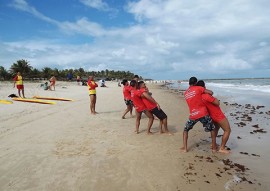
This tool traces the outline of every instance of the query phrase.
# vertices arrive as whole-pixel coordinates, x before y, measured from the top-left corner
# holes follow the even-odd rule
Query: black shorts
[[[124,99],[126,105],[128,106],[129,105],[133,106],[133,104],[132,100],[128,100]]]
[[[167,116],[161,108],[160,111],[157,107],[151,110],[151,111],[158,119],[162,120],[167,118]]]
[[[192,129],[195,124],[199,121],[202,123],[204,128],[205,132],[209,132],[213,130],[215,127],[211,118],[209,115],[207,115],[203,117],[195,120],[189,119],[186,123],[184,130],[184,131],[188,131],[187,132]]]

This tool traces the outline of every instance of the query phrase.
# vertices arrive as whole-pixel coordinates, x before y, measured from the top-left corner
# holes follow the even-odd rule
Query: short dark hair
[[[138,84],[139,89],[142,83],[143,85],[144,83],[144,81],[139,81]]]
[[[136,87],[136,82],[137,84],[136,80],[131,80],[130,85],[130,86],[135,87]]]
[[[125,83],[129,81],[126,79],[125,79],[120,83],[124,85],[127,84]]]
[[[196,86],[206,87],[205,86],[205,82],[203,80],[199,80],[196,84]]]
[[[196,85],[197,81],[197,78],[195,77],[191,77],[189,80],[189,85]]]
[[[134,78],[139,78],[139,76],[138,75],[134,75]]]

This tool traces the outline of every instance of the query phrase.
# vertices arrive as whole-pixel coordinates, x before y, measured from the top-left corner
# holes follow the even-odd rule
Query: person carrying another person
[[[172,135],[169,131],[167,125],[167,116],[164,112],[160,107],[160,106],[152,96],[151,95],[153,94],[151,94],[143,81],[139,81],[138,84],[139,89],[143,92],[141,97],[143,102],[149,111],[157,117],[160,121],[160,126],[159,124],[160,130],[160,134],[166,133],[167,134]],[[163,128],[164,126],[164,130],[163,132]]]
[[[138,135],[139,131],[139,129],[141,117],[142,113],[143,113],[149,118],[148,123],[147,133],[148,135],[152,134],[151,129],[154,119],[154,118],[151,112],[148,111],[147,108],[143,102],[141,97],[143,92],[136,88],[137,83],[136,80],[132,80],[130,83],[131,88],[132,86],[131,93],[131,99],[134,105],[136,113],[136,127],[135,131]]]
[[[97,113],[95,109],[97,96],[96,98],[96,87],[98,87],[98,84],[94,81],[94,77],[93,76],[89,76],[87,84],[88,86],[89,91],[90,103],[90,110],[91,114],[96,115],[94,114],[98,114]]]
[[[132,88],[129,84],[128,80],[124,79],[122,82],[123,86],[123,94],[125,103],[127,107],[122,116],[122,119],[125,119],[125,115],[129,112],[130,112],[130,117],[132,117],[133,105],[133,103],[131,99],[131,88]]]
[[[215,136],[216,136],[215,131],[214,132],[215,127],[204,103],[202,100],[202,95],[203,93],[207,93],[212,95],[214,93],[211,91],[199,86],[196,86],[197,81],[197,77],[191,77],[189,80],[189,88],[184,92],[184,96],[187,104],[189,108],[189,112],[190,112],[189,118],[185,125],[185,127],[183,133],[183,147],[179,148],[184,152],[188,152],[187,145],[188,137],[188,133],[198,121],[200,121],[205,129],[206,132],[211,132],[212,143],[212,147],[216,149],[216,145]]]
[[[226,149],[226,144],[229,138],[231,131],[230,125],[228,120],[222,111],[219,105],[220,105],[220,103],[218,99],[209,94],[202,94],[202,99],[205,104],[210,115],[216,127],[214,131],[216,136],[214,137],[217,137],[220,127],[222,128],[224,132],[222,137],[222,141],[220,147],[221,148],[217,151],[219,152],[227,154],[231,152],[230,151]],[[205,83],[203,80],[199,80],[196,85],[205,88]],[[212,149],[214,150],[218,149],[212,146]]]
[[[20,72],[17,72],[17,75],[13,78],[14,82],[14,89],[15,87],[15,83],[18,91],[18,94],[20,98],[21,96],[21,91],[22,93],[23,98],[25,98],[24,91],[23,78]]]

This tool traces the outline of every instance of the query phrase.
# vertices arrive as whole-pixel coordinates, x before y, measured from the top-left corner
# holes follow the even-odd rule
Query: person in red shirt
[[[127,107],[122,116],[122,119],[125,119],[125,115],[129,112],[130,112],[130,117],[132,117],[133,105],[133,103],[131,99],[131,88],[132,88],[129,84],[128,80],[124,79],[122,82],[123,86],[123,94],[125,103]]]
[[[202,94],[204,93],[213,94],[213,92],[202,87],[198,86],[196,86],[197,81],[197,77],[191,77],[189,80],[189,88],[185,91],[184,96],[189,108],[190,113],[189,118],[190,119],[186,122],[185,127],[183,133],[183,147],[179,148],[184,152],[188,152],[187,145],[188,135],[188,131],[192,129],[195,124],[199,121],[203,124],[203,128],[204,127],[206,132],[211,132],[212,142],[212,143],[213,148],[216,148],[215,136],[215,132],[213,131],[215,127],[205,105],[202,100]]]
[[[135,132],[138,134],[139,133],[139,129],[141,117],[142,113],[143,113],[149,118],[148,123],[147,134],[152,134],[151,129],[154,119],[154,118],[151,112],[148,111],[147,108],[143,102],[141,97],[143,93],[142,91],[136,88],[137,84],[136,80],[132,80],[130,83],[131,88],[132,86],[131,93],[131,98],[133,102],[135,108],[136,114],[136,128]]]
[[[160,121],[160,126],[159,124],[161,134],[164,133],[172,135],[169,131],[167,125],[167,116],[156,101],[151,95],[148,89],[143,81],[139,81],[138,84],[139,89],[143,92],[141,97],[143,102],[149,111],[157,117]],[[163,128],[164,126],[164,130],[163,132]]]
[[[96,87],[98,87],[98,84],[94,81],[94,77],[93,76],[89,76],[87,84],[88,85],[90,100],[90,108],[91,114],[96,115],[94,114],[98,114],[97,113],[95,109],[96,101],[97,98],[96,93]]]
[[[215,131],[216,137],[218,134],[220,127],[223,129],[224,133],[222,137],[222,140],[219,151],[217,151],[223,153],[227,154],[230,153],[226,148],[226,144],[229,138],[231,131],[230,124],[228,120],[222,111],[219,105],[220,105],[220,103],[218,99],[209,94],[202,94],[202,99],[206,106],[211,118],[212,118],[216,127],[214,131]],[[199,86],[204,87],[205,89],[205,84],[203,80],[199,80],[196,85]],[[217,148],[213,148],[211,149],[215,149]]]
[[[13,78],[14,82],[14,89],[15,87],[15,83],[18,90],[18,94],[21,98],[21,91],[24,99],[25,98],[24,91],[23,78],[20,72],[18,72],[16,76]]]

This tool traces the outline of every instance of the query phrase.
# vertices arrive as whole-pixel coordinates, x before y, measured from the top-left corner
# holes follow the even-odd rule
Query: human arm
[[[220,101],[219,100],[215,98],[213,102],[211,103],[218,106],[220,105]]]
[[[156,100],[151,97],[153,96],[150,96],[148,92],[143,92],[141,95],[141,97],[143,97],[147,99],[151,102],[156,104],[158,109],[160,110],[160,108],[159,104],[155,101]]]
[[[208,94],[213,95],[213,91],[206,89],[205,88],[204,93]]]
[[[14,89],[16,84],[17,78],[17,77],[16,75],[13,79],[14,83],[14,87],[13,85]]]

